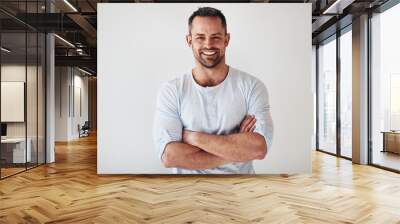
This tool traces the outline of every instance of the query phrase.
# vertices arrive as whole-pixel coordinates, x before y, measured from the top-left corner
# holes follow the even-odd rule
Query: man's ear
[[[225,46],[228,46],[230,39],[230,33],[227,33],[225,36]]]
[[[192,38],[190,34],[186,35],[186,41],[189,47],[191,47],[192,43]]]

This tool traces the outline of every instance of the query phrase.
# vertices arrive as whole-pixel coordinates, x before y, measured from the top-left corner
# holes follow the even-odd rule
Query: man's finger
[[[241,132],[244,131],[245,127],[247,127],[248,123],[250,122],[252,117],[250,115],[246,115],[245,119],[241,122],[240,129]]]
[[[256,118],[254,116],[250,116],[252,117],[249,119],[249,121],[244,128],[244,131],[247,132],[248,132],[253,125],[254,125]]]
[[[256,125],[252,125],[254,126],[252,127],[250,132],[254,132],[254,131],[256,127]]]
[[[255,116],[245,128],[245,132],[249,132],[253,126],[254,126],[256,122],[256,119]]]

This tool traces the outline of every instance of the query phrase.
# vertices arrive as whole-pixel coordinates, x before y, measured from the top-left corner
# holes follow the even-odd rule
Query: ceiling
[[[144,2],[149,3],[154,2],[158,3],[175,2],[210,2],[212,1],[169,1],[129,0],[47,0],[47,8],[45,0],[1,0],[0,5],[0,18],[1,32],[6,33],[7,42],[18,50],[18,45],[23,46],[24,42],[21,38],[22,34],[17,34],[23,32],[28,28],[30,31],[49,32],[55,32],[60,38],[55,38],[56,50],[56,65],[80,66],[96,73],[97,41],[97,3],[135,3]],[[334,0],[268,0],[264,1],[260,0],[246,1],[225,1],[221,0],[212,2],[248,2],[261,3],[265,2],[272,3],[312,3],[312,29],[313,43],[315,44],[335,33],[338,28],[351,24],[352,17],[373,9],[388,1],[389,0],[339,0],[337,4]],[[28,52],[30,48],[33,44],[28,46]],[[337,23],[340,19],[341,23]]]

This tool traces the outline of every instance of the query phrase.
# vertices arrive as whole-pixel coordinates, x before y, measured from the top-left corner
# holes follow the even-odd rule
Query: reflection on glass
[[[397,5],[392,8],[380,14],[375,15],[372,19],[372,66],[372,113],[372,141],[373,145],[372,149],[372,163],[393,169],[400,170],[400,77],[400,65],[399,61],[400,43],[400,34],[398,31],[398,26],[400,19],[400,5]]]
[[[37,142],[37,89],[38,69],[37,65],[38,61],[37,53],[37,41],[38,41],[36,32],[28,32],[27,35],[27,71],[27,109],[27,142],[31,152],[30,155],[31,156],[30,160],[27,164],[28,169],[37,165],[37,149],[38,151]]]
[[[390,76],[390,130],[400,130],[400,74],[392,73]]]
[[[319,130],[318,137],[319,149],[332,153],[336,153],[336,41],[335,39],[325,44],[319,46],[318,51],[319,77],[318,82],[319,100],[318,104],[319,114]]]
[[[340,107],[341,115],[340,113],[341,127],[341,155],[347,157],[352,158],[352,35],[351,30],[340,36],[340,66],[341,70],[340,87]]]

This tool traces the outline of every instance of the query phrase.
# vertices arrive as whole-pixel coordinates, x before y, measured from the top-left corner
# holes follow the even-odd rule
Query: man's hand
[[[199,132],[196,132],[188,130],[184,130],[182,134],[183,143],[189,144],[195,146],[196,144],[196,140],[199,134]]]
[[[240,125],[240,133],[251,132],[252,132],[255,130],[256,126],[256,119],[254,115],[246,115],[246,116],[243,120]],[[184,130],[182,134],[182,138],[184,143],[194,145],[192,146],[197,146],[197,141],[201,134],[202,133],[188,130]]]
[[[257,133],[252,132],[255,130],[256,119],[254,115],[247,115],[240,124],[240,133],[235,133],[227,135],[215,135],[187,130],[183,130],[182,137],[183,143],[188,144],[221,158],[227,162],[245,162],[256,159],[259,160],[264,159],[267,151],[264,137]]]
[[[256,126],[255,127],[256,121],[256,119],[254,115],[246,115],[246,116],[243,120],[240,125],[240,133],[249,132],[253,132],[255,130]]]

